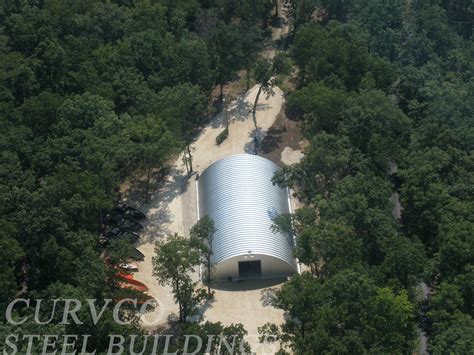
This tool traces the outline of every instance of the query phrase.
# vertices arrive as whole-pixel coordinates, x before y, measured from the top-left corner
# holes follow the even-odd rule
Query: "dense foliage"
[[[13,1],[7,0],[0,3],[0,259],[0,313],[4,314],[6,305],[16,297],[117,299],[120,289],[115,279],[116,267],[127,260],[131,253],[127,245],[103,245],[99,243],[103,216],[119,200],[118,185],[135,172],[147,176],[144,200],[148,199],[149,183],[172,156],[190,144],[195,132],[209,112],[210,95],[215,85],[234,78],[238,70],[248,68],[262,42],[274,1],[239,1],[239,5],[221,1],[120,0],[102,1],[25,0]],[[96,326],[90,324],[74,329],[38,329],[39,333],[93,334],[90,348],[101,352],[108,343],[108,334],[140,333],[135,324],[128,327],[115,325],[107,312],[105,321]],[[12,332],[1,327],[1,338]],[[246,31],[250,26],[256,31]]]
[[[324,0],[320,1],[288,1],[294,14],[294,38],[290,50],[298,69],[298,87],[288,97],[290,111],[302,118],[305,137],[310,141],[301,162],[281,170],[274,178],[275,183],[293,187],[295,194],[308,205],[291,216],[279,216],[274,228],[290,231],[296,236],[296,256],[309,267],[308,272],[294,278],[277,293],[276,306],[288,312],[290,317],[279,330],[270,324],[261,329],[262,335],[277,331],[279,340],[299,353],[411,353],[417,346],[416,324],[428,333],[430,351],[437,353],[467,353],[473,349],[473,328],[474,207],[472,189],[474,178],[472,154],[474,131],[473,50],[471,34],[472,10],[471,1],[351,1]],[[428,301],[423,301],[419,285],[422,280],[432,287]],[[397,220],[394,210],[399,195],[401,206],[401,219]],[[471,19],[470,25],[459,24],[458,18]],[[298,11],[306,8],[306,16]]]
[[[309,143],[302,161],[277,173],[274,182],[291,187],[306,206],[290,216],[280,216],[273,227],[292,232],[296,237],[296,256],[309,267],[307,272],[293,277],[276,295],[275,305],[289,314],[282,327],[269,324],[261,329],[262,335],[274,336],[297,353],[411,353],[416,346],[418,325],[427,332],[431,352],[468,354],[474,347],[474,215],[473,192],[474,103],[472,25],[472,1],[432,0],[286,0],[285,6],[290,16],[289,53],[296,70],[297,88],[288,95],[288,109],[303,121],[303,132]],[[162,174],[168,160],[184,148],[188,153],[186,164],[192,171],[191,141],[210,111],[211,92],[234,78],[239,70],[252,71],[263,93],[271,93],[276,74],[289,63],[284,53],[273,62],[258,59],[275,0],[80,0],[4,0],[0,7],[0,315],[14,297],[50,299],[61,298],[114,300],[126,297],[117,279],[117,266],[127,262],[133,252],[128,243],[100,244],[104,216],[120,198],[118,185],[133,174],[147,177],[142,199],[148,200],[150,180]],[[163,282],[175,283],[174,294],[181,311],[180,332],[244,337],[246,331],[239,325],[185,323],[206,293],[196,290],[186,272],[213,253],[202,242],[212,237],[212,225],[195,227],[195,249],[181,237],[172,237],[157,250],[155,275]],[[33,309],[17,309],[15,317],[30,316],[20,328],[0,320],[0,344],[8,334],[91,334],[87,350],[106,351],[109,334],[140,334],[137,311],[130,309],[120,314],[132,322],[126,326],[115,323],[108,307],[97,325],[86,311],[78,313],[84,324],[59,324],[60,318],[41,326],[33,322]],[[424,280],[433,290],[425,302],[420,295],[419,284]],[[399,221],[392,211],[398,195],[403,210]],[[50,313],[46,306],[39,315],[46,320]],[[26,353],[24,341],[19,352]]]

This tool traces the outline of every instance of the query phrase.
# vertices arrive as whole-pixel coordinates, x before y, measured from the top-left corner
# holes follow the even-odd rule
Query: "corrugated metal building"
[[[218,279],[241,279],[245,278],[287,276],[297,271],[297,265],[293,255],[293,240],[291,236],[271,232],[272,219],[282,213],[290,212],[289,200],[287,190],[273,185],[271,179],[278,167],[268,159],[256,155],[242,154],[224,158],[214,163],[207,168],[198,179],[199,217],[207,215],[214,220],[217,231],[214,238],[213,249],[213,263],[215,267],[214,275]]]

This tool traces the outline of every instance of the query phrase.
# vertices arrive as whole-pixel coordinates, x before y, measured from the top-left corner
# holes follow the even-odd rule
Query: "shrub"
[[[228,137],[229,130],[230,129],[226,128],[216,137],[216,144],[219,145]]]

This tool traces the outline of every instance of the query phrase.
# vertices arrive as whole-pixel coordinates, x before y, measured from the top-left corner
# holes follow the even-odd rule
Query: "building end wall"
[[[261,264],[262,278],[281,277],[286,277],[298,271],[294,267],[279,259],[271,256],[258,254],[253,254],[251,255],[242,255],[230,258],[215,265],[214,274],[214,278],[218,281],[227,281],[230,277],[234,280],[239,280],[239,269],[238,265],[240,262],[261,260]]]

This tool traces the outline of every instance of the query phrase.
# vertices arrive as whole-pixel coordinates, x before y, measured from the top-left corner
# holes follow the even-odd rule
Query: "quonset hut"
[[[214,237],[212,262],[215,268],[214,275],[218,280],[287,276],[297,271],[297,264],[293,256],[293,236],[275,233],[271,229],[272,221],[277,215],[290,212],[289,200],[287,190],[272,184],[271,179],[278,167],[268,159],[256,155],[242,154],[227,157],[212,164],[202,173],[198,180],[198,194],[199,218],[207,215],[214,220],[217,231]]]

